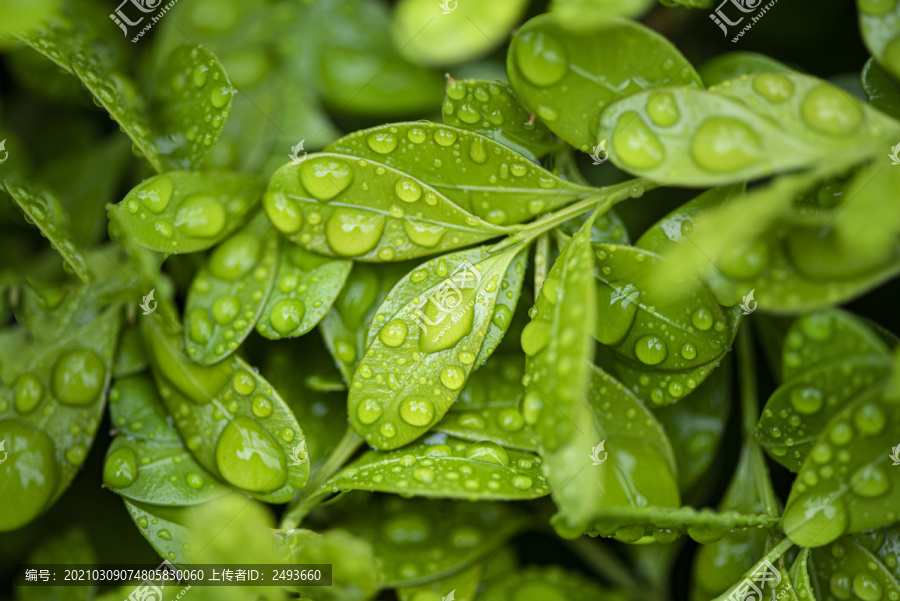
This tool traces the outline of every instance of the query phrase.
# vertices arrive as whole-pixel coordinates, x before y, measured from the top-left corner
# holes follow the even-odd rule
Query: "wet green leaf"
[[[356,263],[330,310],[323,318],[320,324],[320,331],[330,353],[335,360],[345,382],[349,382],[366,347],[368,328],[376,311],[395,284],[414,267],[406,263],[392,263],[375,265]]]
[[[214,54],[202,46],[185,44],[172,51],[167,58],[157,80],[156,99],[160,109],[159,125],[156,144],[160,154],[160,160],[168,170],[177,169],[200,169],[208,152],[215,144],[227,120],[235,91],[222,65]]]
[[[813,601],[817,598],[810,581],[809,568],[809,561],[811,554],[811,550],[807,548],[802,548],[791,568],[790,573],[791,580],[796,588],[797,596],[801,601]]]
[[[829,545],[811,550],[812,563],[816,568],[809,572],[822,601],[837,601],[848,596],[862,599],[878,597],[887,599],[900,595],[900,582],[877,556],[873,554],[851,536],[844,536]]]
[[[803,546],[818,547],[830,543],[845,533],[856,532],[889,524],[897,520],[896,512],[900,474],[891,468],[891,450],[896,444],[894,437],[900,421],[897,400],[886,395],[883,387],[872,387],[834,414],[819,436],[811,451],[804,461],[787,502],[783,523],[785,533],[795,542]]]
[[[491,224],[499,226],[514,224],[529,220],[541,213],[557,209],[591,193],[595,189],[563,180],[502,143],[479,134],[447,125],[424,122],[408,122],[385,125],[353,133],[329,145],[328,150],[370,160],[393,168],[430,187],[464,210]],[[422,191],[403,184],[402,179],[386,196],[401,207],[419,200]],[[301,166],[301,181],[306,182],[314,178],[327,178],[328,174],[319,169],[305,174]],[[333,173],[330,178],[337,185],[322,201],[333,196],[342,184]],[[426,193],[426,204],[430,204]]]
[[[530,158],[540,158],[553,150],[556,145],[550,132],[542,123],[537,122],[519,103],[508,84],[498,81],[470,79],[454,79],[448,77],[442,112],[443,121],[447,125],[475,132],[490,138]]]
[[[840,310],[827,310],[798,318],[788,329],[783,350],[783,371],[785,381],[769,398],[758,424],[756,437],[774,459],[792,471],[798,472],[819,437],[833,416],[871,386],[886,379],[890,371],[891,357],[887,347],[861,320]]]
[[[745,75],[760,73],[792,73],[793,69],[770,57],[756,52],[738,51],[720,55],[708,61],[698,70],[705,86],[709,87]]]
[[[351,424],[376,449],[393,449],[412,441],[430,428],[446,413],[473,370],[493,352],[509,325],[522,286],[526,257],[520,246],[490,256],[483,247],[444,256],[423,264],[399,281],[379,308],[370,326],[365,360],[361,361],[350,385],[348,408]],[[399,358],[389,363],[381,359],[394,356]]]
[[[264,188],[261,181],[252,177],[230,173],[174,171],[150,178],[130,191],[122,201],[109,209],[111,213],[115,213],[122,230],[119,235],[128,237],[150,250],[174,254],[197,252],[212,247],[240,227],[248,219]]]
[[[329,601],[363,601],[371,598],[376,594],[380,581],[380,575],[372,547],[368,542],[342,530],[330,530],[320,534],[309,530],[295,529],[286,532],[282,542],[282,552],[287,555],[290,561],[297,564],[329,564],[333,565],[332,586],[291,586],[291,590],[299,593],[306,599]]]
[[[105,391],[112,373],[112,364],[121,323],[120,309],[114,305],[84,327],[67,329],[61,337],[50,341],[28,343],[21,339],[14,357],[4,357],[1,373],[4,388],[0,388],[3,409],[0,413],[0,440],[6,440],[4,461],[0,466],[0,478],[5,484],[0,490],[0,503],[5,508],[0,517],[0,532],[15,529],[28,523],[52,505],[67,489],[85,461],[100,423],[105,405]],[[20,478],[15,474],[29,474],[28,478]]]
[[[53,247],[62,257],[67,267],[78,276],[80,280],[86,284],[92,280],[92,274],[83,253],[90,241],[83,232],[75,225],[60,201],[48,193],[34,187],[17,185],[8,180],[4,180],[5,188],[13,201],[25,212],[26,218],[40,229],[42,235],[47,238]]]
[[[270,339],[300,336],[315,327],[326,315],[346,282],[353,263],[348,260],[334,260],[311,253],[289,242],[283,242],[274,285],[256,325],[257,332]]]
[[[329,256],[351,257],[359,261],[391,261],[418,257],[473,244],[508,233],[510,229],[493,225],[476,217],[459,207],[437,190],[400,170],[348,155],[333,153],[317,153],[300,164],[286,164],[272,176],[263,204],[267,214],[274,225],[292,241],[313,252]],[[398,142],[394,137],[390,149]]]
[[[221,361],[233,353],[253,329],[264,310],[275,280],[279,259],[279,243],[278,234],[263,214],[259,212],[250,223],[214,249],[204,266],[198,273],[190,286],[184,311],[184,346],[191,360],[206,365]]]
[[[896,119],[900,119],[900,84],[874,59],[868,59],[861,73],[861,83],[871,105]]]
[[[859,22],[863,40],[866,46],[876,60],[895,78],[900,79],[900,9],[895,2],[872,0],[861,0],[857,3],[859,14]]]
[[[536,455],[504,448],[490,441],[469,443],[438,433],[424,440],[389,452],[371,451],[351,463],[327,482],[323,488],[335,491],[364,490],[437,498],[458,498],[472,500],[516,500],[536,498],[548,494],[548,487],[539,467],[541,460]]]
[[[487,582],[483,591],[478,597],[478,601],[510,601],[532,599],[601,599],[613,601],[624,601],[630,597],[624,592],[607,590],[579,573],[552,565],[548,566],[524,568]]]
[[[452,591],[454,601],[474,601],[481,586],[481,579],[485,566],[481,564],[476,564],[454,574],[430,583],[416,586],[406,587],[395,589],[400,601],[443,601]]]
[[[193,459],[182,443],[176,431],[166,420],[167,415],[151,378],[146,374],[118,380],[110,391],[111,419],[119,432],[108,449],[103,475],[105,486],[128,500],[159,505],[185,506],[204,502],[224,494],[227,490]]]
[[[287,404],[266,380],[244,361],[234,356],[213,366],[202,366],[191,363],[180,348],[180,332],[167,330],[161,319],[154,314],[142,320],[142,330],[148,345],[158,389],[165,405],[188,449],[199,463],[218,478],[263,500],[275,503],[285,502],[292,497],[295,490],[303,488],[309,481],[309,463],[304,434]]]
[[[574,20],[589,12],[593,12],[606,16],[619,16],[633,18],[638,17],[645,13],[656,4],[655,0],[552,0],[550,7],[550,12],[562,14],[565,19]]]
[[[607,135],[598,133],[601,112],[612,102],[643,90],[671,85],[687,85],[700,86],[700,78],[684,57],[665,38],[637,22],[593,13],[579,13],[577,18],[564,18],[559,14],[542,15],[530,20],[517,31],[510,45],[507,61],[508,74],[512,88],[525,108],[536,114],[551,131],[583,152],[590,152]],[[641,46],[641,52],[631,51],[634,46]],[[652,149],[647,147],[642,153],[652,153]]]
[[[79,528],[70,528],[48,540],[41,541],[39,545],[27,558],[27,564],[95,564],[96,556],[86,532]],[[17,601],[87,601],[95,597],[96,585],[86,586],[53,586],[49,587],[19,586],[15,587]]]
[[[533,430],[526,424],[520,408],[525,389],[521,382],[525,369],[524,355],[507,351],[495,353],[489,362],[474,372],[445,416],[435,425],[434,430],[471,442],[491,441],[506,448],[534,452],[537,448],[537,441]]]
[[[400,0],[394,10],[391,32],[394,43],[400,50],[401,55],[413,62],[424,65],[441,66],[472,60],[495,49],[519,20],[528,6],[527,0],[508,0],[501,3],[479,2],[449,3],[443,4],[427,0]]]
[[[347,516],[347,526],[353,533],[371,544],[382,578],[382,587],[387,588],[416,585],[448,576],[491,554],[524,526],[523,516],[515,505],[504,503],[463,503],[425,499],[406,500],[396,497],[382,497],[377,503],[367,502],[366,509]]]

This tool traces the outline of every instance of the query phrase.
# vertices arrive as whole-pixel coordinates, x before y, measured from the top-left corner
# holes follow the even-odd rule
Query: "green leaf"
[[[144,346],[139,327],[132,324],[123,328],[117,349],[114,367],[113,378],[120,378],[136,374],[149,368],[149,362]]]
[[[366,353],[351,381],[348,408],[351,424],[373,447],[384,450],[397,448],[417,438],[440,420],[452,404],[474,369],[493,352],[509,325],[522,286],[526,257],[519,246],[491,256],[479,247],[433,259],[401,279],[379,308],[370,326]],[[397,357],[389,364],[384,357]]]
[[[331,144],[327,150],[370,160],[395,169],[432,188],[468,213],[497,226],[514,224],[529,220],[541,213],[557,209],[593,192],[594,188],[578,185],[560,178],[500,142],[476,133],[440,124],[424,122],[408,122],[391,124],[355,132]],[[402,207],[419,199],[420,192],[398,183],[394,189],[388,188],[386,194],[393,204]],[[306,167],[301,167],[301,178],[304,183],[314,177],[322,178],[328,175]]]
[[[566,532],[577,536],[586,528],[604,494],[590,475],[589,452],[601,441],[594,430],[587,397],[592,374],[590,367],[594,347],[588,335],[595,323],[595,292],[590,279],[591,262],[589,237],[592,222],[590,218],[569,241],[548,274],[531,314],[532,320],[524,329],[521,336],[522,347],[528,357],[526,364],[526,394],[521,408],[526,421],[536,431],[539,452],[543,460],[542,469],[550,485],[554,501],[559,509],[559,519],[564,520]]]
[[[49,17],[53,16],[61,3],[60,0],[14,0],[16,1],[5,2],[3,7],[0,7],[0,22],[2,26],[0,30],[0,37],[7,38],[14,34],[39,26]]]
[[[665,6],[682,6],[688,8],[710,8],[712,4],[711,0],[660,0],[660,3]]]
[[[361,506],[351,515],[345,515],[345,523],[348,529],[372,545],[384,588],[418,585],[448,576],[488,556],[523,528],[526,521],[517,506],[507,503],[464,503],[434,500],[405,500],[398,497],[380,497],[375,504],[370,500],[360,499]]]
[[[533,454],[506,449],[490,441],[468,443],[439,433],[419,442],[389,452],[371,451],[351,463],[327,482],[322,489],[336,491],[365,490],[435,498],[454,498],[471,500],[517,500],[537,498],[548,494],[548,486],[539,469],[540,459]]]
[[[510,45],[507,60],[508,77],[517,97],[526,109],[536,114],[553,133],[580,150],[588,153],[603,137],[597,135],[601,112],[612,102],[643,90],[671,85],[701,85],[700,78],[684,57],[664,38],[643,25],[629,20],[590,13],[580,13],[574,18],[564,18],[559,14],[541,15],[530,20],[517,31]],[[632,51],[633,47],[641,47],[641,52]]]
[[[417,66],[398,54],[409,39],[404,39],[399,46],[394,43],[389,32],[391,19],[388,5],[380,0],[338,0],[333,2],[316,3],[316,10],[306,17],[314,26],[311,35],[317,40],[315,72],[317,76],[316,84],[325,103],[340,113],[367,117],[380,116],[385,117],[414,114],[426,114],[441,102],[441,72]]]
[[[303,335],[316,326],[329,311],[345,283],[353,265],[352,261],[329,259],[309,252],[286,241],[282,246],[274,285],[256,326],[257,331],[265,337],[273,340]]]
[[[900,424],[900,413],[897,406],[898,400],[886,395],[884,387],[872,387],[833,415],[804,461],[789,496],[783,519],[784,531],[794,542],[803,546],[818,547],[832,542],[845,533],[852,533],[893,523],[897,518],[895,511],[900,493],[898,471],[891,469],[891,450],[896,443],[894,436]]]
[[[624,601],[629,598],[625,592],[605,589],[579,572],[568,570],[556,565],[527,567],[491,580],[487,582],[484,589],[478,596],[478,601],[511,601],[521,599],[599,599],[614,601]]]
[[[437,190],[402,171],[348,155],[333,153],[319,153],[308,157],[300,164],[287,164],[273,174],[263,203],[265,210],[274,225],[292,241],[313,252],[329,256],[351,257],[358,261],[387,261],[408,259],[470,245],[508,233],[510,229],[493,225],[460,208]]]
[[[156,91],[157,103],[160,107],[160,133],[155,140],[160,154],[160,160],[167,170],[179,169],[188,170],[201,168],[208,152],[215,144],[227,120],[235,91],[222,65],[214,54],[202,46],[185,44],[172,51],[167,58],[157,78]]]
[[[434,66],[443,66],[471,60],[495,50],[498,44],[520,20],[528,5],[527,0],[510,0],[500,3],[474,2],[442,5],[431,0],[400,0],[394,9],[391,32],[394,43],[406,59],[419,64]]]
[[[552,0],[550,4],[550,12],[562,14],[565,19],[575,20],[587,12],[593,12],[607,16],[617,16],[633,18],[640,17],[655,5],[655,0]]]
[[[498,81],[471,79],[455,79],[448,77],[442,112],[443,122],[447,125],[471,131],[492,139],[532,159],[543,157],[556,147],[551,132],[542,124],[537,122],[519,103],[508,84]]]
[[[845,406],[851,403],[869,387],[886,379],[890,371],[891,357],[887,348],[863,322],[849,313],[834,309],[811,314],[797,319],[788,329],[783,350],[783,372],[785,381],[769,398],[757,427],[756,437],[775,460],[794,472],[799,472],[802,464],[832,417]]]
[[[713,601],[726,601],[729,597],[737,591],[740,596],[747,588],[747,581],[756,586],[755,580],[760,580],[760,576],[764,574],[770,574],[768,565],[780,564],[782,556],[793,546],[790,540],[785,538],[781,540],[778,544],[770,548],[763,557],[752,566],[744,573],[742,578],[736,582],[724,593],[715,598]],[[771,589],[771,581],[767,581],[764,585],[766,591]]]
[[[707,471],[716,457],[723,438],[731,404],[731,362],[726,360],[723,365],[713,371],[707,379],[688,395],[675,404],[653,407],[653,413],[664,429],[671,442],[678,468],[679,488],[682,493],[689,491]]]
[[[815,569],[810,572],[823,601],[836,601],[848,595],[860,598],[870,597],[877,593],[880,598],[889,598],[895,595],[900,595],[900,582],[880,558],[869,551],[851,536],[844,536],[828,546],[812,549],[811,554]]]
[[[48,540],[41,541],[39,545],[27,558],[26,563],[33,564],[46,564],[67,565],[77,564],[88,565],[96,563],[96,556],[86,532],[79,528],[70,528]],[[17,601],[87,601],[95,596],[97,586],[92,584],[88,586],[53,586],[49,587],[15,586]]]
[[[309,481],[309,463],[304,434],[287,404],[266,380],[244,361],[234,356],[213,366],[202,366],[191,363],[180,349],[180,331],[168,331],[161,318],[154,315],[142,320],[142,331],[150,351],[154,374],[161,397],[188,449],[202,466],[221,480],[267,502],[280,503],[288,501],[297,489],[302,489]]]
[[[264,189],[263,184],[257,178],[231,173],[174,171],[150,178],[131,190],[122,201],[109,209],[111,221],[115,219],[121,230],[118,235],[126,237],[151,250],[174,254],[196,252],[210,248],[227,237],[246,221]]]
[[[320,324],[320,331],[330,353],[335,360],[345,382],[349,382],[366,347],[367,331],[376,311],[390,291],[402,277],[408,273],[413,266],[405,263],[392,263],[375,265],[356,263],[330,311],[325,315]]]
[[[521,381],[525,370],[522,352],[495,352],[490,361],[474,372],[445,416],[435,425],[434,430],[471,442],[490,441],[506,448],[532,452],[537,450],[537,442],[534,432],[525,422],[519,407],[525,391]]]
[[[145,374],[117,380],[110,392],[110,418],[120,432],[114,439],[108,450],[103,474],[105,486],[125,498],[142,503],[179,506],[201,503],[225,494],[227,490],[197,463],[184,447],[176,431],[166,420],[167,415],[151,378]]]
[[[184,547],[190,539],[190,532],[185,522],[189,507],[170,507],[146,504],[123,498],[126,509],[141,534],[160,556],[180,564],[194,561],[191,551]]]
[[[859,22],[863,40],[866,46],[874,58],[896,79],[900,79],[900,7],[890,2],[884,2],[876,0],[858,0]]]
[[[226,240],[211,253],[208,260],[195,277],[189,289],[184,312],[184,346],[191,360],[206,365],[221,361],[233,353],[250,333],[263,311],[274,283],[279,260],[279,243],[278,234],[263,214],[259,212],[249,224]]]
[[[6,179],[3,184],[10,197],[24,212],[28,220],[39,228],[42,235],[48,239],[53,247],[62,257],[67,268],[77,275],[85,285],[91,281],[92,275],[82,249],[91,243],[83,231],[79,229],[70,217],[60,201],[48,193],[34,187],[17,185]]]
[[[698,70],[705,86],[709,87],[745,75],[760,73],[791,73],[795,70],[768,56],[754,52],[739,51],[719,55],[709,60]]]
[[[14,530],[30,522],[53,504],[70,485],[86,459],[99,425],[105,405],[105,390],[110,380],[121,321],[119,307],[111,307],[84,327],[67,329],[60,338],[44,342],[25,342],[20,338],[15,357],[3,357],[3,386],[0,393],[4,399],[0,413],[0,439],[7,442],[4,455],[9,457],[0,465],[0,478],[5,484],[0,490],[0,503],[5,509],[0,515],[0,531]],[[30,474],[27,479],[16,474]]]
[[[477,564],[444,578],[429,583],[416,586],[399,588],[395,591],[400,601],[443,601],[451,591],[454,595],[454,601],[474,601],[481,587],[481,579],[485,568],[485,564]]]
[[[871,105],[896,119],[900,119],[900,84],[874,59],[869,59],[864,66],[861,73],[861,83]]]
[[[380,576],[372,546],[368,542],[342,530],[330,530],[320,534],[308,530],[294,529],[286,532],[281,543],[282,553],[286,554],[290,562],[297,564],[329,564],[333,566],[332,585],[327,587],[317,586],[290,586],[290,590],[299,593],[306,599],[329,601],[364,601],[376,595],[379,584]]]
[[[810,549],[802,548],[790,569],[790,577],[792,582],[796,587],[797,596],[804,601],[812,601],[817,598],[810,581],[809,569]]]
[[[707,544],[717,541],[730,532],[746,529],[777,526],[778,518],[763,514],[745,514],[733,511],[715,512],[708,508],[698,509],[689,506],[675,507],[634,507],[620,506],[604,508],[601,516],[595,518],[592,527],[584,533],[593,536],[614,537],[624,542],[638,542],[645,543],[654,541],[665,544],[673,542],[679,534],[687,534],[698,543]]]

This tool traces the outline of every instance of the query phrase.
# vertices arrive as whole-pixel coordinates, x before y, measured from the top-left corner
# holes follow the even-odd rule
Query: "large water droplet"
[[[347,162],[327,157],[304,161],[299,168],[299,179],[304,188],[319,201],[326,201],[335,197],[349,187],[353,180],[353,173]]]
[[[700,167],[712,173],[726,173],[741,170],[763,159],[764,155],[760,138],[753,129],[741,121],[730,117],[710,117],[698,127],[691,144],[691,152],[695,163]]]
[[[336,210],[327,221],[325,235],[330,248],[337,254],[343,256],[356,256],[365,254],[375,248],[381,238],[386,218],[382,215],[370,213],[357,209],[341,208]]]
[[[812,386],[806,386],[801,388],[797,388],[792,391],[790,398],[792,406],[799,412],[806,415],[812,415],[819,411],[823,404],[824,400],[824,396],[822,392],[819,388]]]
[[[596,337],[601,344],[608,345],[615,345],[621,342],[626,337],[632,326],[639,306],[640,293],[632,283],[613,283],[607,284],[600,283],[596,286],[598,311]]]
[[[400,403],[400,417],[406,422],[411,425],[420,427],[428,425],[434,417],[434,409],[432,403],[426,399],[418,398],[408,398]]]
[[[40,402],[43,397],[43,386],[38,378],[33,374],[24,374],[17,379],[16,390],[14,404],[17,411],[22,414],[27,414],[34,410]]]
[[[380,418],[383,412],[381,405],[373,399],[366,399],[361,401],[357,409],[357,417],[362,424],[367,425],[374,423]]]
[[[667,92],[660,92],[652,97],[648,103],[647,108],[647,112],[652,121],[659,126],[666,127],[674,125],[680,119],[680,112],[673,95]]]
[[[804,100],[801,110],[802,117],[811,127],[827,134],[840,136],[852,133],[860,126],[863,120],[863,112],[846,93],[830,84],[823,84],[810,92]]]
[[[303,222],[303,217],[301,212],[294,201],[286,197],[284,193],[278,190],[274,190],[270,188],[266,193],[263,204],[267,215],[275,227],[284,233],[289,234],[295,233],[301,229]]]
[[[305,305],[300,299],[282,299],[275,303],[269,314],[269,320],[273,329],[281,335],[286,335],[299,327],[305,313]]]
[[[213,237],[221,232],[225,225],[226,214],[224,208],[211,196],[204,194],[194,194],[186,199],[177,211],[174,222],[177,229],[186,236],[206,238]]]
[[[827,544],[837,539],[846,531],[849,521],[847,511],[839,501],[830,502],[817,494],[809,494],[801,498],[789,503],[785,511],[783,519],[783,528],[788,537],[795,543],[801,546],[816,547]]]
[[[761,74],[753,76],[752,86],[754,90],[772,103],[781,103],[787,101],[793,96],[794,90],[794,84],[790,79],[782,75],[774,74]]]
[[[138,471],[137,458],[133,450],[127,447],[123,447],[116,450],[107,457],[104,465],[103,478],[105,483],[112,488],[124,488],[129,486],[138,478]]]
[[[883,592],[882,586],[875,577],[865,572],[858,572],[853,579],[853,593],[862,601],[878,601],[881,599]]]
[[[661,339],[657,337],[649,335],[645,335],[638,340],[635,344],[635,354],[642,363],[649,365],[656,365],[665,360],[668,351],[665,342]]]
[[[30,427],[17,419],[0,420],[0,440],[6,440],[5,451],[8,455],[6,459],[0,466],[0,507],[0,531],[13,530],[29,522],[41,513],[57,487],[58,477],[53,442],[45,432]]]
[[[883,469],[875,465],[866,465],[856,470],[852,475],[850,481],[851,489],[860,496],[869,498],[882,496],[889,490],[890,486],[889,478]]]
[[[211,273],[218,278],[229,281],[234,281],[246,274],[256,264],[261,246],[259,240],[256,236],[246,233],[242,233],[233,236],[217,247],[213,252],[208,263],[208,267]]]
[[[555,84],[563,78],[568,70],[568,59],[563,44],[548,33],[537,31],[529,31],[515,37],[513,43],[513,50],[516,64],[526,79],[536,86],[545,87]]]
[[[389,154],[398,146],[398,140],[397,136],[389,132],[379,132],[377,133],[369,134],[366,139],[367,144],[372,150],[381,154]]]
[[[408,218],[403,221],[404,230],[412,243],[425,248],[433,248],[440,242],[445,232],[445,228],[437,224],[430,224],[426,222],[411,218]]]
[[[405,340],[408,332],[408,327],[401,319],[393,319],[380,330],[378,337],[386,345],[393,348],[401,346]]]
[[[404,179],[397,182],[395,189],[398,197],[402,200],[409,203],[415,202],[421,198],[422,192],[421,186],[413,180]]]
[[[551,324],[544,320],[538,319],[534,319],[526,325],[521,334],[521,345],[524,352],[529,356],[533,356],[537,354],[547,346],[550,338]]]
[[[496,443],[488,441],[483,441],[471,445],[466,451],[466,457],[473,460],[505,466],[509,466],[509,456],[505,449]]]
[[[61,356],[54,367],[52,384],[55,396],[61,403],[77,406],[86,406],[96,401],[105,382],[106,369],[100,356],[88,349],[70,350]]]
[[[634,111],[626,111],[618,119],[613,137],[613,147],[617,156],[626,164],[637,169],[652,169],[660,165],[665,157],[665,150],[657,137]]]
[[[440,374],[440,380],[444,386],[451,390],[459,390],[465,382],[466,376],[464,371],[457,366],[449,365],[443,367]]]
[[[136,195],[147,209],[154,213],[160,213],[167,207],[173,190],[173,183],[170,177],[166,175],[162,175],[153,179],[142,186],[136,191]]]
[[[219,298],[213,303],[212,312],[213,317],[218,324],[222,325],[226,325],[232,322],[236,318],[240,311],[241,305],[239,300],[233,296],[228,295]]]
[[[284,485],[287,480],[286,459],[275,438],[249,417],[236,416],[222,431],[216,444],[216,464],[223,478],[232,485],[242,489],[257,492],[266,492],[275,490]]]

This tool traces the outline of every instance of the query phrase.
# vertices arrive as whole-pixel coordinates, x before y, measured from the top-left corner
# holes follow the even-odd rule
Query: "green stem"
[[[536,300],[539,295],[548,272],[549,255],[550,247],[550,242],[548,234],[544,233],[538,239],[535,251],[534,267],[535,271],[534,288],[534,296]]]
[[[286,530],[296,528],[302,520],[319,502],[327,493],[322,487],[349,459],[363,443],[363,439],[355,432],[352,426],[348,426],[343,437],[320,470],[316,474],[310,484],[291,502],[282,518],[281,527]]]
[[[774,517],[779,517],[778,502],[772,487],[769,473],[762,450],[755,437],[756,424],[759,418],[759,410],[756,371],[756,359],[753,344],[752,330],[748,327],[741,327],[737,339],[742,415],[743,440],[750,454],[754,480],[756,484],[758,493],[767,514]]]
[[[549,231],[567,221],[589,211],[596,210],[598,217],[620,202],[633,197],[637,190],[644,191],[656,186],[650,182],[640,179],[635,179],[599,189],[577,202],[526,225],[520,230],[491,248],[490,252],[498,252],[515,245],[527,244],[544,233]]]

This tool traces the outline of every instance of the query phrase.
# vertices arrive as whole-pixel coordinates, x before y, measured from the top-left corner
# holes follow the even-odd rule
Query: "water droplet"
[[[53,372],[52,387],[56,399],[63,404],[77,406],[85,406],[91,404],[97,400],[101,391],[105,384],[106,369],[100,356],[88,349],[69,350],[61,356],[56,363]]]
[[[465,382],[466,378],[465,372],[459,367],[451,365],[447,365],[441,370],[440,377],[442,384],[450,390],[457,390],[461,388]]]
[[[693,360],[697,355],[697,349],[693,344],[689,343],[685,343],[682,347],[681,352],[682,357],[687,360]]]
[[[412,142],[418,144],[424,142],[426,138],[426,134],[423,128],[414,127],[409,130],[407,134],[408,139]]]
[[[282,232],[288,234],[296,233],[301,229],[303,222],[303,217],[295,202],[287,198],[284,193],[278,190],[274,190],[270,188],[266,193],[264,199],[264,207],[267,215],[272,222],[274,226]]]
[[[421,198],[422,190],[418,183],[412,180],[405,179],[397,182],[395,189],[398,197],[402,200],[409,203],[415,202]]]
[[[242,232],[231,237],[214,250],[208,262],[208,268],[215,277],[228,281],[234,281],[248,273],[257,262],[261,245],[259,240],[256,236]]]
[[[393,423],[387,422],[380,426],[379,431],[381,435],[388,439],[394,437],[396,434],[396,428]]]
[[[540,31],[529,31],[514,37],[512,50],[515,62],[524,77],[534,85],[540,87],[548,87],[560,81],[568,71],[568,59],[563,44],[551,35]]]
[[[420,398],[409,398],[400,403],[400,417],[406,422],[411,425],[420,427],[428,425],[434,417],[434,408],[430,401]]]
[[[124,488],[129,486],[138,478],[138,471],[137,458],[133,450],[127,447],[122,447],[110,454],[106,459],[104,466],[103,478],[105,483],[111,488]]]
[[[741,121],[730,117],[709,117],[698,127],[692,141],[691,152],[694,162],[700,167],[712,173],[727,173],[741,170],[765,158],[760,138],[752,128]]]
[[[82,464],[87,454],[87,448],[84,444],[78,443],[66,450],[65,455],[68,462],[74,466],[78,466]]]
[[[544,320],[538,319],[534,319],[526,325],[521,334],[521,344],[524,352],[529,356],[533,356],[537,354],[546,347],[550,339],[551,324]]]
[[[154,213],[161,213],[168,205],[173,189],[173,183],[170,177],[166,175],[161,175],[151,180],[138,188],[136,195],[143,205],[149,210]],[[137,211],[130,211],[133,213]]]
[[[701,308],[694,312],[691,317],[693,326],[702,331],[708,330],[713,324],[713,317],[711,312],[705,308]]]
[[[648,103],[647,108],[647,112],[651,120],[658,126],[667,127],[674,125],[680,119],[680,112],[673,95],[667,92],[660,92],[652,97]]]
[[[286,458],[273,436],[249,417],[237,416],[225,426],[216,443],[216,464],[223,479],[239,488],[255,492],[266,492],[273,491],[284,485],[287,480]]]
[[[440,242],[445,232],[445,227],[435,224],[430,224],[420,220],[410,218],[403,221],[404,230],[412,243],[424,248],[432,248]]]
[[[382,343],[390,347],[395,348],[401,346],[406,339],[408,328],[406,324],[401,319],[394,319],[381,329],[378,336]]]
[[[349,187],[353,180],[353,172],[346,162],[331,158],[319,158],[305,161],[299,167],[299,179],[304,188],[315,198],[320,201],[327,201],[337,196]]]
[[[634,352],[638,359],[643,363],[647,365],[656,365],[664,361],[667,355],[667,350],[665,342],[656,336],[645,335],[636,342]]]
[[[168,530],[164,529],[160,529],[157,533],[157,535],[160,539],[168,541],[172,540],[172,536],[170,532]]]
[[[484,164],[487,160],[487,154],[483,140],[479,138],[474,138],[469,149],[469,155],[472,161],[478,164]]]
[[[525,423],[523,415],[517,410],[512,408],[508,408],[500,411],[497,415],[497,420],[501,429],[508,432],[515,432],[519,431],[524,427]]]
[[[855,412],[854,423],[859,431],[866,435],[873,436],[882,432],[886,424],[886,417],[881,407],[873,402],[867,402]]]
[[[853,593],[862,601],[879,601],[883,593],[882,586],[875,577],[865,572],[858,572],[853,579]]]
[[[504,448],[494,442],[488,441],[483,441],[471,445],[466,451],[466,458],[489,463],[505,466],[509,466],[509,459],[508,454]]]
[[[853,434],[852,428],[845,422],[839,422],[832,427],[829,433],[830,440],[836,445],[843,445],[847,444],[852,440]]]
[[[437,129],[434,134],[434,140],[439,146],[448,147],[455,143],[457,139],[457,134],[453,130],[447,129]]]
[[[790,79],[784,76],[776,74],[761,74],[753,76],[752,86],[754,90],[772,103],[781,103],[787,101],[793,96],[794,90],[794,84]]]
[[[212,312],[213,317],[218,324],[223,325],[229,324],[236,318],[240,311],[241,305],[239,300],[233,296],[228,295],[219,298],[213,303]]]
[[[367,135],[366,142],[370,149],[381,154],[388,154],[394,151],[398,144],[397,136],[389,132],[380,132]]]
[[[229,86],[215,86],[210,92],[209,98],[212,105],[216,108],[224,108],[231,100],[233,95],[233,91]]]
[[[14,400],[14,404],[16,411],[22,414],[27,414],[35,409],[43,397],[43,386],[38,378],[33,374],[24,374],[18,378]]]
[[[494,310],[492,321],[498,328],[505,330],[509,327],[512,317],[512,312],[509,307],[503,304],[497,304]]]
[[[377,421],[381,416],[383,412],[381,405],[375,399],[366,399],[359,403],[357,410],[357,417],[362,424],[369,425]]]
[[[220,233],[225,226],[226,216],[224,208],[211,196],[204,194],[194,194],[186,199],[177,211],[174,223],[177,229],[186,236],[205,238],[211,238]]]
[[[816,547],[822,546],[836,540],[847,530],[849,519],[846,509],[840,504],[826,502],[819,494],[808,494],[789,503],[784,513],[783,522],[784,531],[793,542],[801,546]]]
[[[435,479],[435,473],[433,469],[426,467],[420,467],[415,469],[413,473],[413,478],[418,481],[422,483],[429,484],[433,483]]]
[[[273,409],[271,401],[263,395],[257,395],[253,400],[251,404],[251,410],[254,415],[259,418],[265,418],[271,414]]]
[[[269,314],[269,320],[273,329],[282,336],[286,335],[300,327],[301,322],[305,313],[305,305],[300,299],[282,299],[275,303]]]
[[[813,128],[829,135],[843,136],[853,133],[861,124],[863,120],[863,112],[850,97],[847,93],[831,85],[832,84],[824,84],[812,90],[804,99],[801,109],[802,118]]]
[[[375,248],[381,238],[385,222],[385,216],[378,214],[373,214],[357,209],[341,208],[335,210],[327,222],[325,231],[326,239],[331,249],[340,256],[357,256],[365,254]]]
[[[657,137],[634,111],[627,111],[618,118],[613,139],[613,149],[622,162],[637,169],[647,170],[656,168],[662,163],[665,157],[665,150]]]
[[[851,489],[860,496],[869,498],[882,496],[889,490],[890,486],[889,479],[884,470],[877,466],[869,464],[858,469],[852,474],[850,481]]]

